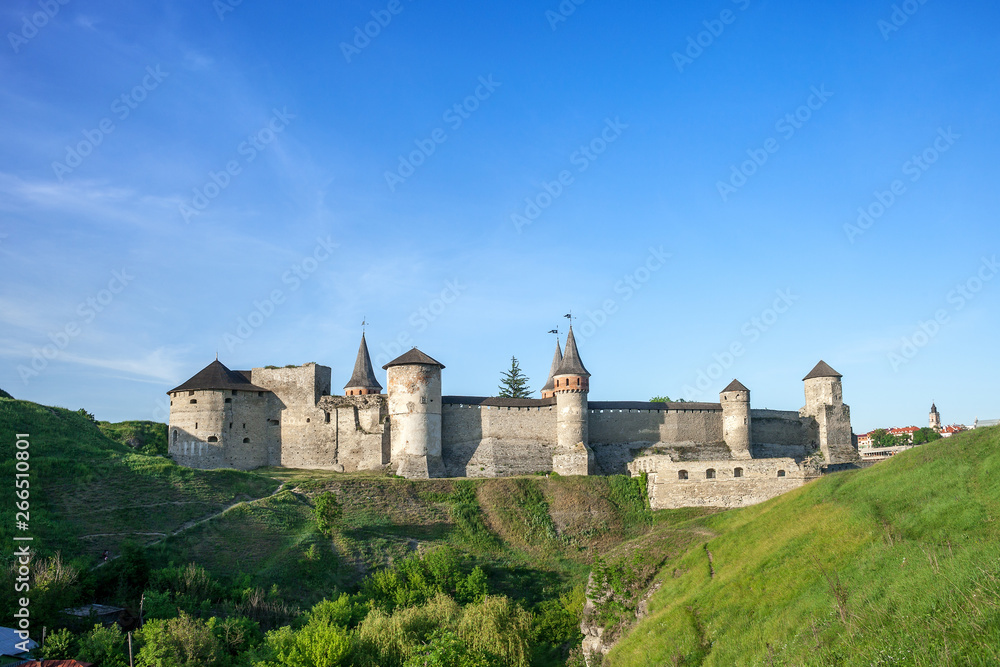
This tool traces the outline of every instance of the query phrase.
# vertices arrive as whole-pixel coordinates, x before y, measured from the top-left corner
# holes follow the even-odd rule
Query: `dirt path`
[[[105,537],[123,535],[137,535],[159,536],[161,537],[142,546],[149,547],[161,543],[169,537],[177,535],[219,517],[235,507],[242,505],[251,505],[266,500],[275,496],[285,489],[287,483],[282,481],[274,492],[266,496],[250,500],[235,502],[225,507],[217,513],[198,519],[186,522],[177,529],[169,533],[149,532],[108,533],[80,536],[81,540],[97,537]],[[93,569],[98,568],[118,558],[120,555],[113,555],[106,561],[99,562]]]

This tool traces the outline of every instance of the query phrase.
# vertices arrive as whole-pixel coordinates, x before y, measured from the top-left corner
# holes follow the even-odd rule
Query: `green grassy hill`
[[[666,561],[656,580],[660,587],[649,603],[649,614],[608,654],[605,663],[615,666],[670,665],[1000,665],[1000,428],[973,431],[913,449],[866,470],[833,475],[761,505],[707,517],[702,525],[714,535]]]

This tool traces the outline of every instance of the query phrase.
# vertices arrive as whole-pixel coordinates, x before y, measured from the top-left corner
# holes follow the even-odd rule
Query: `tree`
[[[896,436],[884,429],[877,429],[871,433],[871,446],[874,448],[879,448],[903,446],[910,444],[909,438],[905,436]]]
[[[913,433],[913,439],[912,444],[916,445],[928,443],[943,438],[940,434],[934,430],[928,427],[924,427]]]
[[[529,380],[522,372],[516,358],[512,356],[512,364],[510,370],[504,373],[501,380],[499,397],[508,398],[529,398],[532,392],[528,387]]]
[[[140,633],[143,645],[139,652],[137,662],[140,666],[151,667],[201,667],[215,664],[222,652],[221,643],[213,630],[206,622],[193,618],[182,612],[178,618],[165,620],[152,620],[145,624]]]
[[[648,402],[657,402],[668,403],[672,401],[668,396],[665,395],[661,396],[655,396],[650,398]]]
[[[334,531],[339,524],[343,511],[342,507],[337,499],[335,494],[331,492],[325,492],[317,496],[314,505],[314,511],[318,529],[320,533],[327,537],[332,539]]]
[[[77,658],[84,662],[94,663],[103,667],[125,667],[127,663],[125,644],[125,637],[117,624],[106,627],[100,624],[96,624],[93,629],[79,638],[78,645],[79,649]]]
[[[42,659],[49,660],[68,660],[74,658],[73,647],[76,639],[70,630],[64,628],[52,632],[48,634],[42,647],[36,652]]]

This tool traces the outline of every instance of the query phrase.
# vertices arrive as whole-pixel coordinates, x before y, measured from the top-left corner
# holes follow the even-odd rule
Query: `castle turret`
[[[389,416],[391,432],[391,462],[396,468],[396,474],[408,478],[442,477],[446,475],[441,456],[441,426],[442,422],[441,377],[443,364],[414,348],[382,367],[387,370]]]
[[[345,395],[350,396],[358,395],[381,394],[382,387],[376,379],[364,333],[363,333],[358,353],[351,378],[345,386]]]
[[[929,416],[929,428],[930,428],[936,431],[941,431],[941,418],[934,402],[932,404]]]
[[[723,437],[734,458],[747,460],[751,458],[750,447],[751,443],[750,392],[742,383],[735,379],[719,394],[723,413]]]
[[[547,381],[541,390],[541,397],[544,399],[554,397],[554,376],[558,369],[563,357],[558,338],[556,341],[556,348],[550,369]]]
[[[800,411],[800,416],[813,417],[818,424],[819,447],[827,463],[834,464],[852,462],[858,460],[858,452],[853,442],[849,406],[843,404],[842,375],[821,360],[803,380],[806,404]]]
[[[232,371],[217,359],[184,383],[167,392],[170,397],[170,415],[168,429],[168,453],[178,464],[196,468],[216,468],[225,467],[252,469],[269,463],[268,452],[273,439],[268,428],[268,420],[274,410],[271,402],[272,392],[251,382],[248,378],[249,372]]]
[[[588,444],[588,398],[590,374],[584,366],[579,355],[572,327],[570,327],[565,346],[565,352],[553,376],[554,385],[553,389],[556,400],[557,412],[557,445],[553,460],[553,471],[563,475],[589,475],[593,467],[594,455]]]

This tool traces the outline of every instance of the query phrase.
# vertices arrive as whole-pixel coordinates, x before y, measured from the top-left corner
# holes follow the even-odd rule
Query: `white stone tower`
[[[941,431],[941,418],[934,402],[932,404],[929,416],[929,428],[939,432]]]
[[[565,346],[565,352],[558,367],[553,375],[557,412],[557,442],[556,451],[553,457],[553,471],[563,475],[589,475],[594,468],[594,455],[588,444],[588,398],[590,374],[581,362],[572,327],[570,327]]]
[[[396,468],[396,474],[408,478],[444,477],[446,473],[442,460],[442,407],[441,374],[443,364],[414,348],[382,367],[387,370],[388,406],[391,434],[391,462]]]
[[[750,446],[751,442],[750,391],[735,378],[719,395],[723,413],[723,438],[735,459],[747,460],[751,458]]]
[[[858,460],[857,450],[853,444],[850,417],[850,408],[843,403],[842,375],[821,360],[803,380],[804,385],[806,405],[800,409],[800,416],[813,418],[817,421],[820,449],[827,463],[833,464],[854,462]]]

